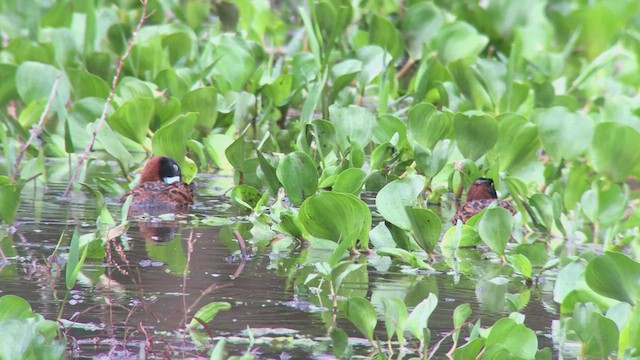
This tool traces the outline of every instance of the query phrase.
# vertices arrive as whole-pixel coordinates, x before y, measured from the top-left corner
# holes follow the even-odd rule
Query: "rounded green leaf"
[[[454,118],[454,130],[458,148],[464,157],[475,161],[482,156],[496,144],[499,130],[497,122],[494,118],[488,115],[478,115],[457,113]]]
[[[350,146],[350,142],[356,142],[362,147],[367,146],[373,136],[373,131],[376,124],[376,119],[372,112],[362,107],[354,105],[343,107],[333,105],[329,107],[330,118],[335,128],[337,141],[343,150]]]
[[[493,359],[513,358],[522,359],[533,359],[538,349],[538,340],[535,332],[524,325],[517,323],[512,318],[502,318],[492,326],[486,341],[484,358],[487,357]],[[499,355],[494,352],[499,352]]]
[[[510,171],[528,163],[534,158],[536,152],[539,147],[538,128],[535,124],[530,123],[525,117],[514,114],[500,115],[497,119],[499,123],[499,135],[496,147],[496,152],[499,156],[500,171]]]
[[[347,301],[346,310],[346,316],[355,326],[369,341],[373,341],[373,332],[377,323],[377,314],[372,304],[366,299],[359,297],[352,297]]]
[[[432,253],[440,236],[442,228],[442,223],[440,217],[431,210],[418,208],[407,207],[406,212],[411,224],[411,232],[414,236],[414,238],[420,247],[428,253]]]
[[[431,103],[421,103],[411,108],[409,112],[407,130],[407,135],[409,140],[413,146],[420,145],[426,149],[432,149],[438,141],[450,136],[453,132],[453,125],[452,116],[448,113],[438,111]]]
[[[0,297],[0,323],[4,321],[11,320],[23,320],[33,316],[33,312],[29,303],[21,297],[13,295],[5,295]]]
[[[333,191],[339,192],[350,193],[354,195],[358,195],[362,189],[367,173],[361,169],[357,168],[349,168],[340,173],[337,177],[333,186]]]
[[[511,213],[506,209],[499,207],[492,208],[487,208],[478,226],[478,232],[482,240],[495,252],[502,256],[504,252],[514,226]]]
[[[376,207],[378,211],[386,220],[399,227],[405,230],[409,230],[412,228],[410,219],[405,210],[407,206],[412,207],[416,205],[418,195],[422,192],[425,184],[425,177],[418,175],[411,175],[402,179],[396,180],[383,187],[376,196]]]
[[[70,85],[69,80],[64,72],[51,65],[36,62],[26,61],[19,65],[15,77],[16,85],[18,93],[23,101],[27,104],[33,101],[41,99],[49,99],[57,76],[60,75],[60,82],[56,92],[52,106],[52,110],[61,114],[65,113],[65,107],[70,97]]]
[[[145,98],[137,97],[126,102],[121,106],[108,118],[108,122],[112,129],[139,144],[144,144],[149,126],[155,111],[155,101],[151,98]]]
[[[583,211],[592,222],[606,226],[611,225],[621,220],[627,207],[627,202],[628,198],[627,191],[617,184],[612,184],[605,188],[595,186],[591,189],[583,193],[580,201]]]
[[[450,62],[461,59],[478,55],[482,51],[489,41],[487,37],[478,33],[478,31],[471,25],[462,21],[456,21],[440,28],[431,43],[431,47],[436,50],[440,59],[444,62]]]
[[[640,264],[622,253],[612,252],[607,251],[602,255],[592,258],[587,265],[585,272],[585,279],[588,286],[598,294],[634,305],[640,300],[640,288],[638,285],[638,279],[640,279]]]
[[[577,303],[574,309],[573,316],[570,320],[568,327],[573,330],[583,345],[583,351],[590,358],[605,358],[615,349],[618,344],[619,336],[619,330],[615,322],[611,319],[602,315],[596,305],[592,303]]]
[[[291,203],[298,205],[302,203],[304,199],[312,195],[316,192],[318,183],[318,176],[316,166],[311,158],[306,153],[300,152],[292,152],[280,161],[276,170],[276,174],[279,181],[283,185]]]
[[[190,91],[183,96],[181,102],[183,112],[192,112],[197,113],[197,121],[195,126],[198,131],[205,135],[208,135],[216,122],[218,112],[217,109],[217,92],[215,88],[211,87],[205,87]]]
[[[593,134],[593,139],[590,150],[590,160],[595,170],[608,177],[613,181],[623,181],[634,169],[640,165],[640,151],[638,151],[638,144],[640,144],[640,134],[632,127],[618,123],[606,122],[597,125]],[[579,138],[575,137],[574,141]]]
[[[336,241],[345,241],[353,245],[358,238],[363,241],[368,242],[368,235],[371,225],[371,212],[364,202],[351,194],[330,192],[322,192],[309,198],[301,205],[298,217],[300,222],[311,235],[319,238]]]
[[[563,159],[568,160],[573,160],[586,152],[590,144],[593,136],[594,128],[591,118],[581,113],[571,111],[562,107],[555,107],[542,111],[538,116],[538,126],[540,139],[543,147],[553,161],[557,163]]]
[[[176,160],[182,169],[182,167],[186,153],[186,144],[194,128],[196,121],[196,113],[189,113],[180,116],[170,123],[157,130],[152,139],[152,143],[153,153],[156,155],[163,155],[168,156]]]
[[[407,51],[412,59],[417,60],[422,58],[424,46],[429,43],[433,36],[434,36],[445,21],[444,12],[431,2],[416,2],[409,7],[404,14],[401,25],[406,44]]]

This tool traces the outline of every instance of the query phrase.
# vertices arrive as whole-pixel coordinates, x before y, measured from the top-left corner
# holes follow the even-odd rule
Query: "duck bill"
[[[170,184],[175,183],[180,181],[180,177],[178,176],[174,176],[172,177],[168,177],[164,178],[164,182],[168,184]]]

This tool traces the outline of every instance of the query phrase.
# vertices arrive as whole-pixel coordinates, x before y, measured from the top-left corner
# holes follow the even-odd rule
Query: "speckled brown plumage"
[[[144,168],[141,176],[139,185],[127,193],[122,198],[123,202],[127,196],[132,196],[131,207],[157,208],[168,209],[185,209],[193,204],[194,195],[193,186],[182,182],[181,173],[177,163],[172,159],[167,157],[157,156],[148,160]]]
[[[493,180],[486,178],[478,178],[470,187],[467,193],[467,201],[458,208],[452,220],[452,224],[455,225],[459,219],[464,223],[470,218],[478,213],[491,204],[492,202],[497,200],[497,194],[495,190]],[[506,201],[498,200],[498,205],[515,214],[515,211],[511,205]]]

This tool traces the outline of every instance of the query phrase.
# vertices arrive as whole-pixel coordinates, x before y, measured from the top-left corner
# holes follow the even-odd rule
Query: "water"
[[[199,199],[191,214],[164,221],[134,221],[123,237],[109,243],[106,260],[88,260],[79,275],[76,287],[67,295],[63,270],[64,256],[51,257],[61,236],[68,240],[76,225],[82,234],[95,230],[96,210],[90,196],[77,190],[71,199],[60,198],[65,184],[50,186],[46,190],[26,188],[17,218],[16,233],[3,240],[2,248],[9,261],[0,267],[0,295],[15,294],[27,299],[34,309],[49,319],[57,319],[62,308],[61,318],[76,323],[72,328],[67,321],[68,355],[81,358],[139,358],[141,354],[153,358],[190,358],[207,357],[207,349],[199,348],[184,326],[199,308],[212,301],[223,301],[232,304],[232,310],[220,312],[204,331],[206,339],[227,339],[228,355],[238,355],[250,349],[258,358],[331,358],[330,339],[326,336],[332,312],[323,312],[316,299],[324,296],[311,293],[301,285],[306,276],[304,270],[296,271],[301,265],[314,262],[313,250],[275,239],[269,246],[259,245],[252,259],[245,263],[239,261],[239,248],[233,232],[235,228],[247,240],[251,239],[251,224],[242,210],[230,205],[224,194],[233,185],[230,177],[202,176],[197,179]],[[433,344],[449,334],[452,329],[452,314],[457,305],[469,303],[474,311],[472,319],[481,318],[483,327],[510,313],[507,293],[531,297],[523,313],[527,315],[525,324],[539,333],[540,346],[552,346],[549,336],[552,321],[558,317],[551,295],[552,282],[544,282],[530,289],[513,278],[506,284],[498,285],[489,281],[506,272],[504,266],[485,259],[476,249],[461,253],[472,268],[454,272],[441,261],[434,265],[440,272],[432,274],[414,272],[375,254],[356,260],[367,265],[346,279],[339,294],[367,296],[375,307],[382,309],[383,299],[399,295],[408,306],[415,306],[432,292],[438,296],[439,304],[429,322]],[[372,351],[360,334],[346,319],[338,317],[337,324],[353,338],[356,354],[367,355]],[[233,225],[205,226],[201,222],[209,216],[233,220]],[[106,198],[115,220],[120,218],[117,194]],[[441,359],[452,345],[448,336],[437,353]],[[384,322],[380,319],[376,333],[379,338],[385,338]],[[67,246],[61,246],[57,255],[68,253]],[[250,348],[250,332],[255,342]]]

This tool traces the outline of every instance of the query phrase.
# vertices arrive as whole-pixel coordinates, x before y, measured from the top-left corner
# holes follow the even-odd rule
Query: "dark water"
[[[66,245],[76,225],[82,234],[95,231],[97,215],[92,197],[77,191],[71,199],[61,199],[64,184],[45,189],[25,189],[16,227],[16,233],[2,240],[2,248],[9,261],[0,267],[0,295],[15,294],[27,299],[35,309],[49,319],[56,319],[62,309],[62,318],[76,323],[66,322],[70,356],[84,358],[138,358],[142,355],[152,358],[207,358],[207,349],[198,347],[184,326],[199,308],[212,301],[225,301],[232,305],[231,310],[220,312],[205,330],[205,340],[227,338],[228,355],[238,355],[250,349],[258,358],[331,358],[331,343],[327,335],[330,312],[323,312],[316,299],[319,295],[307,292],[301,285],[305,275],[296,273],[296,269],[314,262],[313,250],[279,240],[267,246],[256,245],[253,259],[245,263],[238,262],[239,248],[233,232],[234,228],[247,240],[251,239],[251,223],[245,212],[230,205],[224,194],[234,184],[230,177],[203,176],[198,178],[198,202],[191,213],[175,219],[133,222],[125,235],[109,243],[106,260],[88,260],[79,275],[76,287],[67,298],[63,267],[64,257],[50,258],[61,235]],[[504,285],[490,281],[505,272],[504,266],[486,259],[476,250],[467,252],[465,263],[475,269],[455,272],[441,261],[433,266],[441,271],[435,274],[416,273],[375,254],[356,260],[367,265],[343,283],[342,293],[365,296],[380,310],[384,299],[399,296],[410,306],[416,305],[431,293],[438,295],[438,306],[429,321],[433,344],[449,334],[453,327],[452,314],[457,305],[469,303],[473,310],[472,320],[481,319],[483,327],[510,313],[506,293],[531,297],[525,309],[526,325],[538,332],[540,346],[552,346],[549,334],[552,321],[558,317],[551,297],[552,283],[543,281],[536,287],[528,288],[514,278]],[[366,355],[372,350],[356,329],[340,316],[336,323],[354,339],[356,354]],[[202,225],[208,215],[231,220],[232,224],[216,226]],[[118,199],[116,195],[106,198],[115,221],[120,219]],[[441,359],[452,344],[447,338],[436,354]],[[384,321],[380,318],[376,335],[385,339]],[[62,246],[59,254],[66,254],[68,247]],[[255,341],[250,344],[250,333]]]

